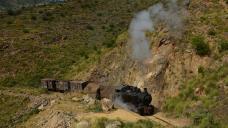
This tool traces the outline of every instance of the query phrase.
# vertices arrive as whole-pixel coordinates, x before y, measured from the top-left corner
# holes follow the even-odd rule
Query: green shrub
[[[25,28],[23,30],[24,33],[29,33],[29,29]]]
[[[204,38],[200,36],[195,36],[197,37],[192,38],[192,44],[195,49],[197,54],[201,56],[209,55],[210,53],[210,49],[208,44],[206,42],[205,44]]]
[[[200,74],[204,74],[204,69],[205,71],[204,67],[200,66],[199,68],[198,66],[198,73]]]
[[[216,34],[215,30],[211,29],[208,31],[208,35],[213,36],[217,35]]]
[[[94,27],[90,25],[88,25],[85,27],[89,30],[94,30]]]
[[[152,128],[154,126],[152,122],[149,120],[140,120],[136,122],[138,123],[134,124],[136,125],[132,127],[134,128]]]
[[[96,119],[92,126],[92,128],[105,128],[105,123],[109,120],[106,118],[100,118]]]
[[[54,19],[54,18],[51,12],[47,12],[42,15],[42,19],[45,21],[50,21]]]
[[[183,112],[183,108],[182,107],[181,109],[179,104],[183,105],[181,104],[184,103],[180,101],[182,101],[179,97],[175,97],[173,98],[169,98],[166,100],[164,105],[163,108],[166,112],[173,113],[177,114],[178,115],[182,113]]]
[[[85,51],[81,51],[80,54],[80,56],[86,59],[90,58],[89,57],[88,55]]]
[[[9,9],[11,10],[7,10],[7,14],[11,16],[16,16],[22,13],[21,12],[20,10],[15,10]]]
[[[212,114],[211,114],[207,111],[198,111],[200,112],[196,112],[192,114],[192,116],[194,123],[193,127],[204,128],[220,128],[221,126],[214,118]]]
[[[97,16],[102,16],[102,13],[97,13]]]
[[[102,112],[103,111],[102,108],[101,104],[98,102],[95,103],[95,104],[88,107],[87,110],[90,112]]]
[[[3,86],[8,87],[12,87],[16,85],[17,83],[17,82],[14,78],[10,77],[6,77],[6,78],[0,80],[0,85]]]
[[[34,16],[31,16],[32,21],[33,20],[37,20],[37,17],[33,15]]]
[[[62,17],[66,17],[64,13],[61,13],[60,16]]]
[[[219,45],[219,51],[221,52],[228,51],[228,41],[226,40],[222,40]]]
[[[115,41],[113,40],[109,41],[111,42],[107,42],[103,44],[108,48],[112,48],[116,46]]]

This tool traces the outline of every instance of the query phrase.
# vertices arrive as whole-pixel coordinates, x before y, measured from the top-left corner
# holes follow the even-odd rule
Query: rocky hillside
[[[72,95],[63,96],[58,94],[52,98],[53,95],[37,88],[40,83],[40,79],[47,77],[52,77],[60,79],[81,79],[90,80],[106,86],[124,83],[136,86],[142,88],[147,87],[152,94],[153,98],[152,104],[160,111],[166,113],[168,117],[189,118],[193,124],[188,127],[228,127],[227,119],[228,91],[228,46],[227,1],[223,0],[192,0],[184,6],[186,10],[183,20],[182,34],[173,36],[172,31],[162,23],[157,24],[154,31],[149,31],[145,33],[149,41],[150,59],[139,62],[132,57],[131,53],[130,36],[128,32],[128,28],[135,13],[161,1],[151,0],[130,1],[128,0],[70,0],[60,4],[53,4],[31,8],[24,8],[17,11],[10,11],[0,14],[0,52],[1,56],[0,65],[0,92],[10,91],[14,94],[1,93],[1,112],[0,125],[9,126],[34,127],[38,118],[40,120],[39,127],[46,126],[55,126],[55,120],[60,120],[61,124],[67,124],[68,119],[71,121],[77,117],[78,112],[85,111],[85,103],[81,104],[75,103],[71,101]],[[30,111],[25,112],[24,108],[32,103],[31,96],[37,96],[42,100],[42,94],[46,95],[43,99],[56,99],[54,105],[41,112],[37,111],[37,107],[28,107]],[[14,93],[19,94],[23,93],[27,94],[18,103],[15,97]],[[105,126],[104,122],[109,122],[109,119],[105,119],[99,122],[97,127]],[[152,128],[151,122],[143,121],[143,124],[135,127],[142,127],[146,124]],[[120,127],[132,127],[136,124],[125,124]],[[99,110],[99,106],[95,106],[89,111]],[[4,111],[9,107],[13,111]],[[23,120],[18,121],[18,114]],[[11,105],[19,103],[17,107]],[[166,7],[166,1],[162,1]],[[8,99],[14,99],[7,103]],[[51,121],[45,124],[49,118]]]
[[[83,71],[87,72],[92,69],[102,54],[116,46],[115,45],[116,36],[126,29],[134,13],[152,4],[155,0],[148,1],[146,0],[141,2],[131,1],[133,2],[125,1],[101,1],[74,0],[59,4],[52,4],[44,6],[40,6],[35,8],[26,8],[1,14],[0,50],[1,58],[0,63],[1,67],[0,72],[0,83],[1,87],[20,86],[34,86],[39,84],[41,78],[52,77],[62,79],[80,79],[80,72]]]

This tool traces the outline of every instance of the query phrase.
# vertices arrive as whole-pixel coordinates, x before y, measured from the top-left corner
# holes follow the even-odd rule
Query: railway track
[[[152,116],[140,116],[142,118],[142,119],[146,119],[151,120],[160,124],[166,127],[171,128],[175,127],[177,126],[173,124],[169,121],[163,118],[159,117],[159,115],[156,115],[156,114]],[[139,116],[138,114],[134,113],[130,111],[127,112],[129,112],[135,115],[135,116]]]
[[[151,116],[157,119],[158,120],[159,120],[158,124],[159,122],[161,124],[162,121],[162,124],[166,124],[165,126],[168,127],[166,126],[170,127],[174,127],[176,126],[166,120],[163,119],[156,116]],[[153,119],[153,121],[154,121],[154,120]]]

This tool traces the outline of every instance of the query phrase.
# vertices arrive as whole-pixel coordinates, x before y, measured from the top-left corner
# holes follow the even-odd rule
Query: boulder
[[[110,99],[105,98],[101,100],[101,104],[102,108],[103,111],[107,112],[113,109],[114,108],[114,104],[113,103]]]
[[[79,102],[83,99],[76,97],[74,97],[73,96],[72,101]]]
[[[57,102],[54,100],[52,100],[50,103],[51,107],[52,106]]]
[[[39,111],[43,111],[49,104],[49,101],[47,100],[42,100],[40,101],[36,101],[37,104],[34,106],[37,106],[37,108]],[[33,101],[36,99],[29,99]]]
[[[96,100],[91,97],[88,95],[84,95],[83,97],[83,101],[89,105],[91,105],[95,104]]]
[[[39,112],[40,111],[44,110],[44,105],[42,103],[38,108]]]

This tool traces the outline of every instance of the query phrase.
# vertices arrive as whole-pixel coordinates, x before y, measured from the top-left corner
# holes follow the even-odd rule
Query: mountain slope
[[[129,43],[129,35],[127,30],[134,13],[146,8],[158,1],[152,0],[131,1],[127,0],[73,0],[60,4],[56,4],[23,9],[17,13],[1,14],[0,26],[0,54],[2,55],[0,61],[0,86],[1,92],[8,90],[13,93],[24,93],[28,95],[40,95],[45,92],[32,87],[38,87],[41,78],[52,77],[59,79],[84,79],[94,81],[106,86],[124,83],[133,85],[142,88],[147,87],[152,94],[153,98],[152,104],[160,111],[166,112],[168,116],[181,118],[183,117],[191,119],[193,123],[191,127],[227,127],[227,117],[228,77],[227,66],[228,68],[227,15],[227,2],[223,0],[219,1],[211,0],[192,0],[187,9],[186,18],[184,29],[182,36],[178,38],[171,37],[168,29],[162,24],[158,24],[153,32],[147,32],[146,34],[149,39],[150,51],[152,59],[145,62],[147,64],[140,63],[131,58]],[[72,113],[77,114],[76,107],[86,109],[85,104],[76,105],[70,93],[66,98],[60,94],[54,96],[58,102],[51,107]],[[12,112],[6,111],[10,117],[5,118],[4,120],[0,118],[0,122],[5,122],[10,123],[17,114],[13,113],[14,112],[20,113],[21,109],[29,103],[26,97],[17,109],[12,106]],[[40,117],[42,122],[48,119],[43,119],[42,114],[53,117],[44,111],[38,116],[32,114],[22,121],[30,126],[37,122],[36,117]],[[17,101],[8,102],[4,99],[10,99],[6,92],[1,100],[6,107],[3,106],[2,113]],[[62,113],[54,112],[58,117],[62,117]],[[48,98],[56,94],[47,94]],[[32,122],[26,122],[30,118]],[[27,117],[26,113],[22,116]]]
[[[128,23],[135,12],[147,6],[152,4],[155,0],[138,2],[134,1],[106,1],[104,0],[99,2],[94,0],[90,1],[75,0],[64,3],[37,7],[38,8],[26,8],[21,10],[19,14],[15,15],[1,14],[0,41],[0,54],[3,55],[0,61],[1,68],[0,71],[0,85],[3,86],[29,85],[30,86],[38,85],[41,78],[49,77],[62,78],[62,79],[66,77],[69,79],[74,78],[74,72],[78,73],[83,70],[90,70],[89,65],[93,65],[107,48],[107,50],[115,46],[115,38],[120,32],[127,29]]]

